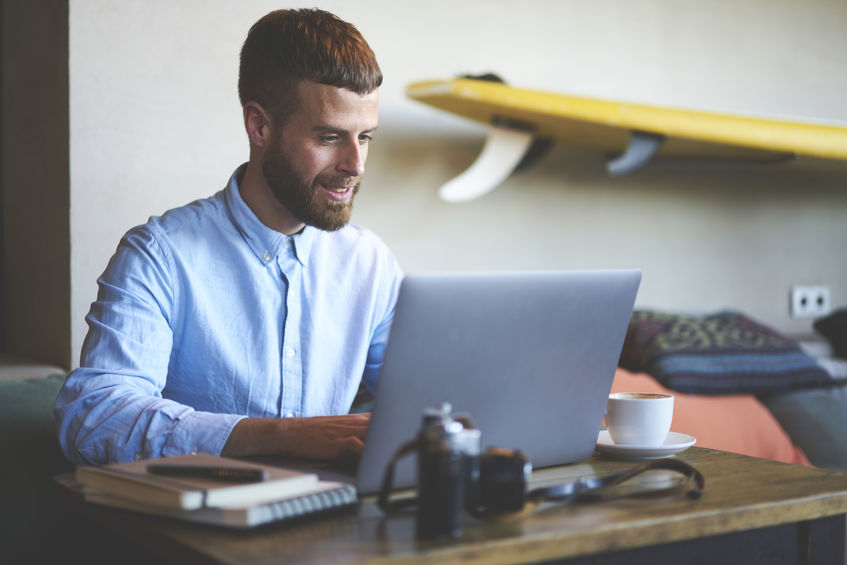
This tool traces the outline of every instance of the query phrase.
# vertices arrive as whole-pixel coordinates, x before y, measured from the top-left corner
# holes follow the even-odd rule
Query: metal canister
[[[418,506],[416,520],[416,531],[418,539],[441,539],[458,537],[462,531],[462,517],[469,488],[475,484],[473,477],[481,447],[481,434],[479,430],[467,427],[452,415],[452,407],[446,403],[438,407],[425,410],[422,419],[422,426],[419,436],[418,463]]]

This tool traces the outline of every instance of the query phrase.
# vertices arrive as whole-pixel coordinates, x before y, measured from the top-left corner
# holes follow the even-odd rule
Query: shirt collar
[[[225,190],[226,203],[236,227],[252,251],[263,263],[276,258],[287,240],[292,244],[294,255],[302,265],[306,265],[318,229],[307,225],[300,233],[289,236],[265,226],[241,197],[238,184],[247,167],[246,162],[233,173]]]

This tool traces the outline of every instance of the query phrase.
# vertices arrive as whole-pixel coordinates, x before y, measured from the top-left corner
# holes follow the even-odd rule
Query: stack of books
[[[234,528],[249,528],[275,521],[285,520],[322,512],[357,508],[357,495],[354,485],[341,482],[320,480],[318,474],[216,456],[197,454],[114,464],[97,467],[77,467],[74,478],[81,488],[85,501],[133,511]]]

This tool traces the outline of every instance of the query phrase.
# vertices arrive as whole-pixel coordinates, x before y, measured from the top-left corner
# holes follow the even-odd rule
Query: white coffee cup
[[[654,393],[620,392],[611,394],[608,399],[606,411],[606,426],[613,443],[621,445],[646,446],[655,446],[662,445],[669,434],[673,415],[673,395]]]

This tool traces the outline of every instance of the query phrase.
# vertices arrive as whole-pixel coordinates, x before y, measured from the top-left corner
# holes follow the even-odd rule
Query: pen
[[[189,478],[204,479],[229,482],[260,482],[267,479],[267,472],[261,469],[245,467],[229,467],[186,465],[154,464],[148,464],[146,468],[149,473],[163,476]]]

